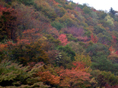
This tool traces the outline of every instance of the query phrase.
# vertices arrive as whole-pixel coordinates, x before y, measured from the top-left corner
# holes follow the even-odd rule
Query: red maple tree
[[[110,54],[111,55],[115,54],[115,50],[112,46],[109,48]]]
[[[98,40],[97,36],[94,36],[92,32],[91,36],[91,40],[95,43],[99,42],[98,41]]]
[[[85,81],[90,81],[90,77],[89,79],[90,75],[91,77],[90,73],[88,73],[84,71],[85,67],[85,65],[83,63],[79,62],[75,62],[72,64],[76,67],[75,68],[69,69],[65,69],[61,68],[60,71],[57,72],[60,77],[61,81],[60,82],[60,86],[65,87],[71,87],[72,88],[76,86],[76,87],[80,87],[82,85],[87,86],[85,87],[90,86],[88,83],[86,85]]]
[[[17,23],[16,25],[17,21],[17,15],[16,17],[17,14],[15,10],[11,8],[8,8],[0,6],[0,23],[1,27],[0,25],[1,29],[1,32],[0,33],[1,37],[0,38],[1,40],[6,38],[2,35],[6,35],[7,37],[7,39],[11,39],[15,41],[16,41],[16,35],[17,27],[16,29]]]
[[[48,71],[44,71],[46,72],[38,72],[37,76],[38,74],[40,76],[40,80],[47,83],[55,85],[55,84],[59,84],[60,80],[60,77],[58,76],[56,76],[52,74]]]
[[[61,41],[62,45],[67,45],[68,41],[66,35],[64,34],[60,34],[62,35],[59,35],[58,39]]]

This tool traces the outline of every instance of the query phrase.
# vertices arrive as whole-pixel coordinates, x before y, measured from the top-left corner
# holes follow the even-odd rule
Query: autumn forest
[[[72,2],[74,1],[60,0],[0,0],[0,88],[118,88],[118,11],[116,11],[112,8],[107,12],[100,10],[99,11],[94,8],[84,4],[83,5]]]

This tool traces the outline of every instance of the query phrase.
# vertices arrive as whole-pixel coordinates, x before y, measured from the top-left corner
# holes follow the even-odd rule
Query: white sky
[[[118,11],[118,0],[74,0],[72,1],[80,4],[86,3],[91,7],[93,7],[97,10],[105,10],[103,11],[107,10],[108,12],[111,7],[115,10]]]

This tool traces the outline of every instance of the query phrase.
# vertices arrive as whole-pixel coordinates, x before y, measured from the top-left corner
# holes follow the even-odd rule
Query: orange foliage
[[[98,39],[96,35],[95,37],[92,33],[91,35],[91,40],[95,43],[97,43]]]
[[[30,42],[28,39],[17,39],[17,45],[22,44],[28,44],[29,46]]]
[[[0,44],[0,51],[5,50],[3,49],[7,47],[7,44]]]
[[[85,68],[85,64],[81,62],[73,62],[73,65],[77,67],[73,68],[73,69],[78,70],[78,69],[81,70]]]
[[[39,72],[38,75],[40,76],[40,80],[44,82],[47,82],[54,85],[57,84],[59,84],[60,80],[60,77],[53,75],[48,71],[44,72]]]
[[[35,28],[31,29],[30,29],[23,31],[22,38],[19,38],[18,36],[17,40],[17,44],[24,44],[22,43],[26,44],[29,44],[34,41],[35,41],[42,36],[39,32],[40,32],[40,29],[37,28],[33,29]]]
[[[23,34],[26,39],[27,36],[28,39],[33,41],[34,40],[40,37],[42,35],[39,33],[39,29],[37,28],[33,29],[35,28],[31,29],[30,29],[23,31]],[[32,39],[29,39],[30,38]]]
[[[110,55],[118,55],[118,51],[116,51],[111,45],[110,49],[109,47]]]
[[[73,70],[71,70],[67,69],[63,70],[63,69],[59,72],[61,80],[60,85],[60,86],[64,86],[71,87],[75,85],[80,84],[78,86],[84,83],[84,81],[89,81],[90,79],[89,80],[90,74],[85,72],[84,72],[80,70],[71,69]]]
[[[65,87],[72,87],[77,86],[75,87],[80,87],[80,85],[89,86],[90,86],[87,82],[87,84],[83,82],[88,81],[90,81],[90,77],[89,79],[90,75],[91,77],[90,73],[88,73],[84,71],[85,67],[85,65],[83,63],[79,62],[75,62],[72,64],[76,67],[75,68],[69,69],[64,69],[62,68],[58,71],[57,72],[60,76],[61,81],[60,82],[60,86]]]

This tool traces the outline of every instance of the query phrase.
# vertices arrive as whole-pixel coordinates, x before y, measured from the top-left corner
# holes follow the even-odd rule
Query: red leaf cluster
[[[90,80],[89,76],[90,78],[90,74],[82,71],[81,70],[73,69],[72,70],[66,69],[65,70],[63,69],[59,72],[61,80],[60,85],[60,86],[64,86],[71,87],[79,83],[79,84],[83,84],[85,80],[86,81],[89,81]]]
[[[116,40],[116,36],[112,35],[113,43],[114,43],[118,42]]]
[[[73,69],[77,70],[76,69],[78,70],[79,69],[85,69],[85,64],[81,62],[73,62],[73,65],[77,67],[73,68]]]
[[[62,35],[59,35],[58,39],[61,41],[62,45],[67,45],[68,41],[66,35],[64,34],[60,34]]]
[[[22,44],[28,44],[29,45],[30,44],[30,40],[26,39],[17,39],[17,45]]]
[[[0,51],[5,50],[3,49],[7,47],[7,44],[0,44]]]
[[[38,75],[40,76],[40,80],[44,82],[48,82],[47,83],[55,85],[55,84],[59,84],[60,80],[60,77],[53,75],[48,71],[44,71],[46,72],[39,72]]]
[[[110,49],[109,47],[110,55],[118,55],[118,51],[116,51],[111,45]]]
[[[99,42],[98,41],[98,39],[96,35],[95,37],[92,33],[91,36],[91,40],[95,43]]]
[[[111,46],[109,49],[111,55],[115,54],[115,49]]]
[[[16,25],[17,21],[16,12],[14,9],[10,8],[8,8],[0,6],[0,18],[2,25],[1,29],[2,27],[1,31],[1,35],[2,33],[1,39],[4,39],[4,36],[2,35],[6,35],[8,39],[12,39],[12,40],[16,41],[16,28],[17,30]]]
[[[106,83],[105,88],[118,88],[118,85],[110,86],[108,83],[107,85]]]
[[[84,64],[80,62],[75,62],[72,64],[76,67],[75,68],[69,69],[65,69],[61,68],[59,72],[58,70],[58,74],[60,75],[61,82],[60,80],[60,86],[67,87],[74,87],[76,85],[78,87],[83,84],[84,84],[85,81],[90,81],[90,77],[89,79],[90,75],[91,77],[90,73],[88,73],[84,71],[85,67],[85,64]],[[87,85],[85,82],[85,86],[90,86],[88,85],[90,84]]]
[[[23,31],[22,38],[20,39],[21,38],[17,38],[17,44],[24,43],[25,44],[29,44],[34,41],[41,37],[42,36],[39,32],[39,29],[37,28],[33,29],[35,28],[31,29],[30,29]]]

